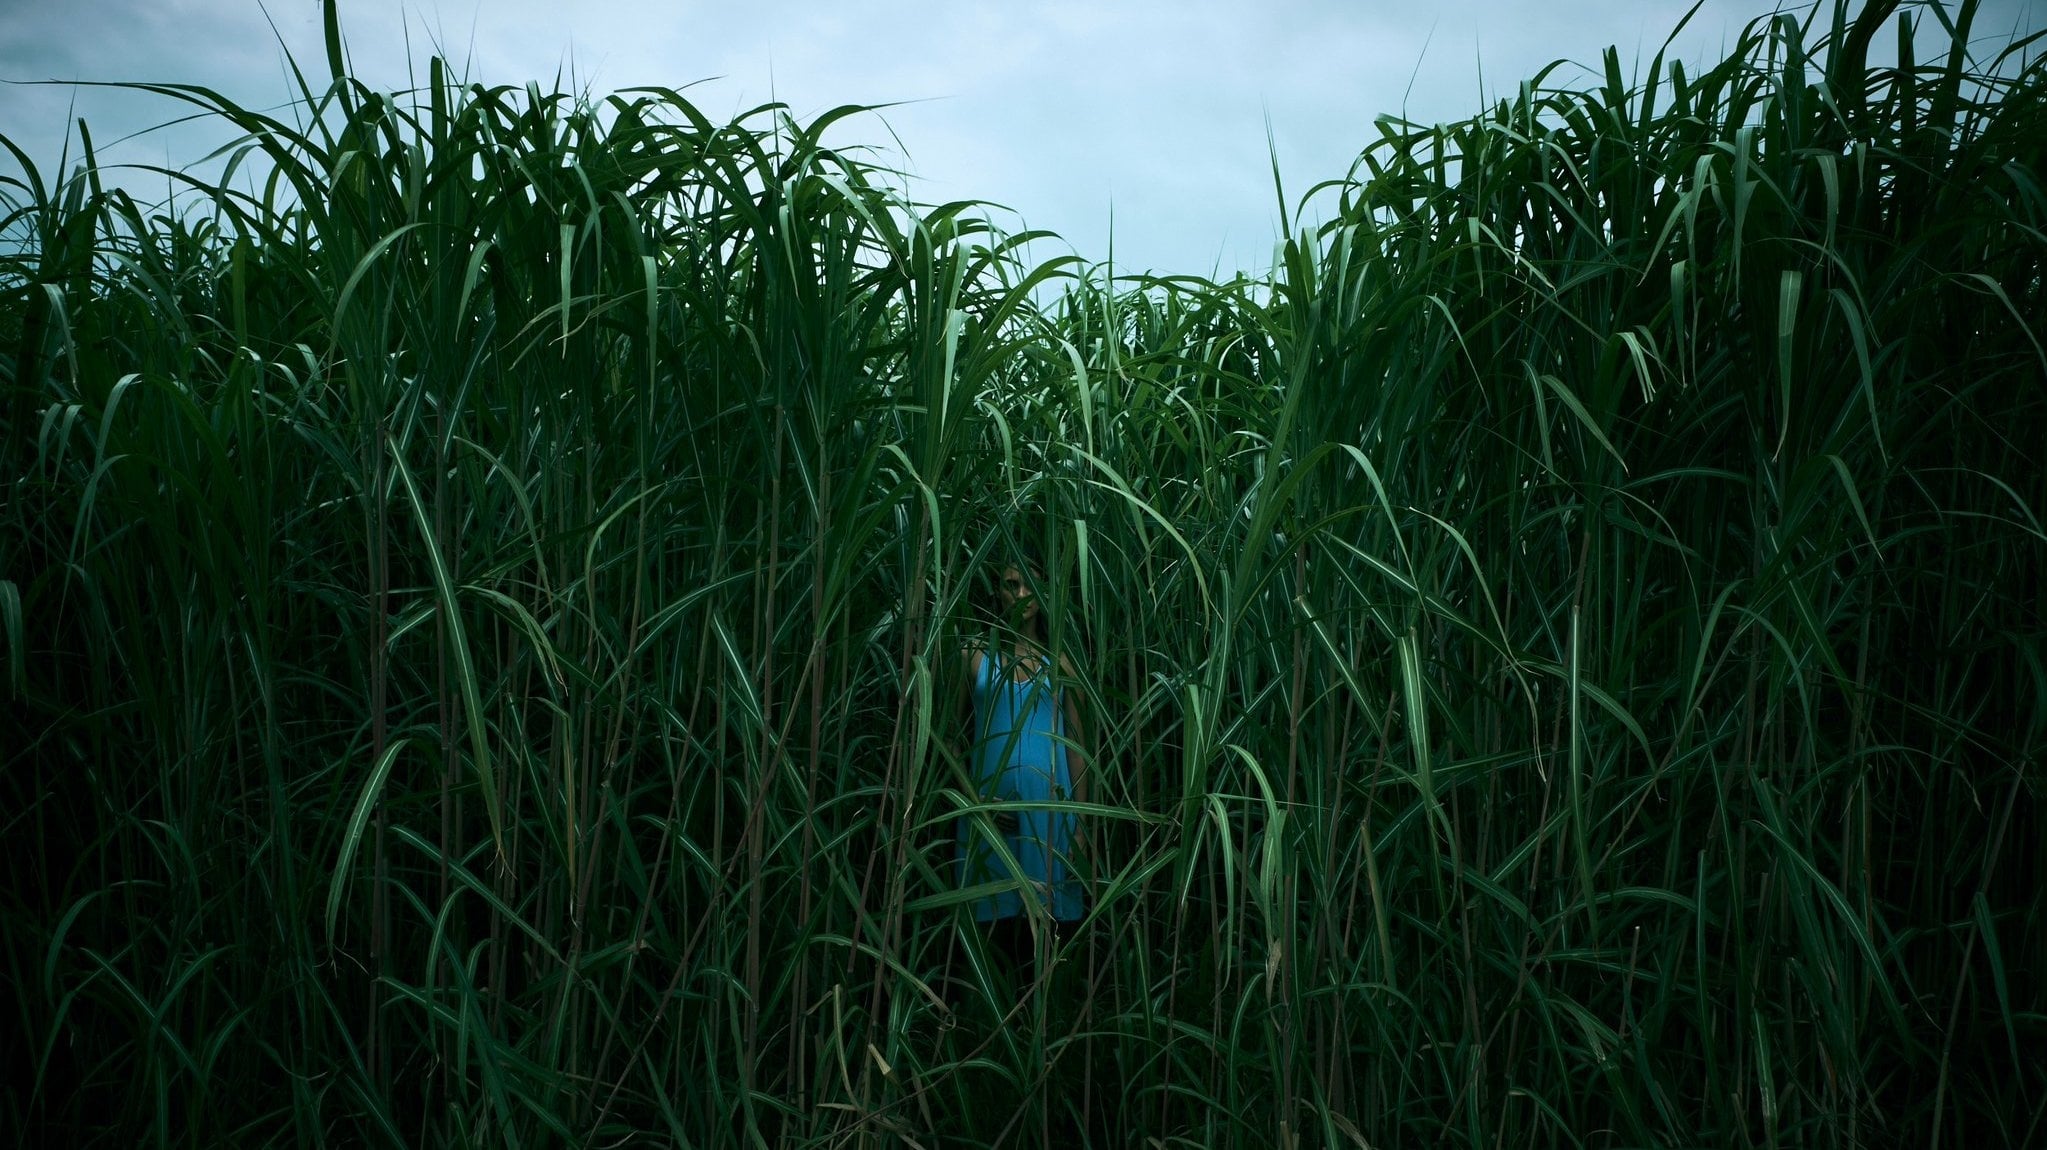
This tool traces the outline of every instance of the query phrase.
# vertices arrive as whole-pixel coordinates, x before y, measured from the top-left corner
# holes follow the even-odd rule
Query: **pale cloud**
[[[1556,58],[1596,68],[1603,48],[1616,43],[1629,74],[1653,55],[1689,5],[1687,0],[1457,0],[1430,6],[1381,0],[991,3],[645,0],[353,0],[342,7],[352,69],[370,85],[398,90],[436,49],[472,79],[489,83],[562,82],[599,92],[640,84],[680,85],[709,115],[727,116],[776,98],[805,118],[842,103],[894,105],[836,130],[835,141],[878,146],[915,177],[910,194],[927,202],[970,197],[998,201],[1020,214],[1004,223],[1054,229],[1091,259],[1107,254],[1112,211],[1118,264],[1197,272],[1264,265],[1280,228],[1268,147],[1276,152],[1289,197],[1341,174],[1377,133],[1373,119],[1384,112],[1432,122],[1466,115]],[[318,85],[326,70],[317,0],[243,0],[0,0],[0,79],[153,80],[204,84],[253,107],[280,108],[292,96],[280,43]],[[226,138],[219,125],[185,125],[114,142],[183,112],[167,100],[101,89],[0,84],[0,129],[45,166],[54,164],[71,116],[85,115],[110,162],[187,164]],[[1706,0],[1673,51],[1695,63],[1717,59],[1745,22],[1773,11],[1767,0]],[[1979,18],[1978,33],[1995,41],[2040,23],[2023,0],[1992,0]]]

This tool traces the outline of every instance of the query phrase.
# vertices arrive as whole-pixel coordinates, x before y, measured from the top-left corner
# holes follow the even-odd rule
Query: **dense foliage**
[[[394,98],[346,76],[329,3],[331,78],[288,123],[195,88],[156,87],[246,131],[239,168],[158,212],[82,167],[47,184],[18,151],[0,270],[0,784],[6,810],[3,956],[14,1064],[0,1126],[30,1141],[110,1144],[921,1145],[1050,1141],[1121,1146],[2035,1145],[2047,1098],[2047,857],[2039,835],[2047,709],[2047,350],[2047,78],[2025,44],[1968,52],[1971,12],[1879,2],[1761,20],[1709,69],[1658,59],[1575,90],[1536,80],[1481,116],[1432,128],[1383,118],[1352,174],[1313,193],[1331,223],[1295,234],[1266,277],[1113,279],[1069,259],[1035,263],[966,204],[916,206],[873,164],[824,142],[856,109],[796,124],[771,107],[719,124],[667,89],[601,99],[429,80]],[[953,820],[991,826],[961,763],[959,643],[984,627],[987,569],[1022,546],[1042,548],[1054,638],[1079,667],[1091,760],[1092,918],[1036,993],[987,957],[950,876]],[[1897,66],[1868,64],[1874,37],[1896,38]]]

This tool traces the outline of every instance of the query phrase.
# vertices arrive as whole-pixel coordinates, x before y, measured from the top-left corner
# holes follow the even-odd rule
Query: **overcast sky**
[[[1429,122],[1463,117],[1554,59],[1597,67],[1604,46],[1618,45],[1624,69],[1647,64],[1688,6],[1687,0],[1268,0],[927,2],[852,0],[343,0],[343,26],[355,74],[378,88],[398,90],[435,50],[481,83],[562,82],[599,93],[638,84],[685,85],[703,111],[720,118],[777,98],[803,118],[845,103],[897,105],[833,129],[832,142],[884,146],[912,175],[916,200],[992,199],[1017,213],[998,222],[1055,230],[1090,260],[1114,253],[1119,267],[1205,274],[1266,266],[1281,225],[1268,154],[1268,127],[1290,198],[1346,170],[1387,112]],[[317,1],[247,0],[0,0],[0,80],[167,81],[207,85],[251,107],[278,108],[289,96],[283,48],[315,79],[326,74]],[[50,174],[72,118],[85,116],[105,162],[190,164],[226,136],[216,127],[137,132],[186,113],[163,98],[79,87],[0,83],[0,129]],[[1776,8],[1769,0],[1706,0],[1672,51],[1690,62],[1716,61],[1744,23]],[[1977,39],[1988,50],[2043,22],[2029,0],[1986,0]],[[129,180],[131,188],[163,188],[164,181]]]

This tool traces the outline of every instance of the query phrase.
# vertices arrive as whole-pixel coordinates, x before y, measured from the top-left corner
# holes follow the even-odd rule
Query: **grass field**
[[[1221,283],[1032,259],[969,204],[923,205],[841,139],[874,126],[854,108],[796,123],[772,106],[720,123],[669,89],[602,98],[456,82],[434,61],[418,91],[378,94],[345,74],[330,0],[330,59],[308,69],[297,123],[187,87],[156,90],[246,132],[244,173],[190,186],[173,213],[139,203],[85,162],[7,183],[0,274],[0,765],[10,1077],[0,1128],[40,1144],[675,1146],[1965,1147],[2047,1145],[2047,849],[2047,532],[2047,78],[2035,42],[1970,52],[1972,5],[1831,4],[1755,22],[1719,63],[1604,60],[1604,81],[1563,89],[1540,77],[1464,122],[1380,122],[1269,272]],[[989,623],[989,573],[1022,539],[1045,553],[1042,600],[1086,698],[1093,913],[1046,986],[1009,989],[950,879],[954,820],[991,826],[961,761],[959,642]]]

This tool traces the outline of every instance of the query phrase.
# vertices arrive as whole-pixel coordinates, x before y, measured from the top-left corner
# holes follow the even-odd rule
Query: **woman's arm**
[[[1069,660],[1062,654],[1059,661],[1062,674],[1068,686],[1061,693],[1067,737],[1066,754],[1072,798],[1076,801],[1087,802],[1089,789],[1087,756],[1083,750],[1084,734],[1077,703],[1078,679]]]
[[[982,668],[983,653],[979,645],[969,641],[960,648],[964,670],[964,681],[957,698],[957,711],[960,729],[969,732],[968,745],[973,742],[974,726],[973,709],[974,695]]]
[[[970,641],[961,646],[965,675],[960,700],[963,707],[971,707],[974,689],[978,682],[983,656],[981,648],[978,644]]]

